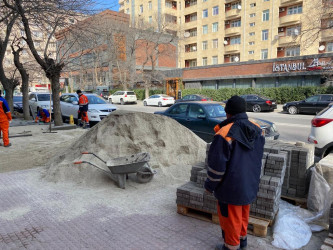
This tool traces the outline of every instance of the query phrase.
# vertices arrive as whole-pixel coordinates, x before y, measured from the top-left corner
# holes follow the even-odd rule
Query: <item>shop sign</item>
[[[308,71],[325,70],[329,70],[333,69],[333,64],[332,60],[330,61],[321,61],[317,58],[315,58],[307,67],[305,63],[305,62],[294,63],[290,63],[286,64],[287,63],[283,63],[277,64],[279,63],[273,63],[273,72],[283,72],[302,71]]]

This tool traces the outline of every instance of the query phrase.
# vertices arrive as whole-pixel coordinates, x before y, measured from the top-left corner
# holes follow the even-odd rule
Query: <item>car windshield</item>
[[[14,96],[13,98],[13,102],[22,102],[22,96]]]
[[[50,99],[50,94],[40,94],[36,95],[38,96],[38,101],[49,101]]]
[[[270,100],[271,99],[265,96],[260,95],[259,97],[266,100]]]
[[[204,107],[207,113],[208,113],[210,117],[214,118],[221,117],[225,117],[226,115],[225,111],[223,106],[219,104],[212,104],[210,105],[205,105]]]
[[[94,95],[87,95],[88,101],[89,99],[89,104],[107,104],[107,102],[102,98],[98,96]]]

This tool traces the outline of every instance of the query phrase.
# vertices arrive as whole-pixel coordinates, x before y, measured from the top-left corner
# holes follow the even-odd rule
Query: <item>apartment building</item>
[[[142,18],[153,25],[152,17],[153,13],[157,13],[159,21],[170,20],[170,18],[163,19],[163,16],[171,15],[174,22],[174,31],[179,35],[179,44],[178,51],[179,56],[178,67],[182,68],[213,65],[226,63],[250,61],[319,54],[333,52],[333,0],[226,0],[222,1],[206,0],[184,0],[180,1],[158,0],[119,0],[120,11],[130,14],[133,25],[137,19]]]

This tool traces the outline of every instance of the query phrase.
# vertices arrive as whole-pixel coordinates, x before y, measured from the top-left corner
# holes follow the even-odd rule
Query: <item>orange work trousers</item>
[[[45,123],[49,123],[50,121],[50,117],[45,117],[47,116],[43,117],[43,115],[41,121]]]
[[[89,123],[89,119],[88,116],[87,111],[80,111],[81,115],[81,120],[87,123]]]
[[[244,239],[247,235],[247,230],[249,219],[250,205],[239,205],[241,206],[226,204],[218,204],[218,213],[220,225],[224,233],[224,242],[226,246],[230,249],[238,249],[240,245],[240,238]]]
[[[5,145],[6,147],[9,143],[9,122],[8,120],[6,121],[0,121],[0,131],[2,134],[4,147]]]

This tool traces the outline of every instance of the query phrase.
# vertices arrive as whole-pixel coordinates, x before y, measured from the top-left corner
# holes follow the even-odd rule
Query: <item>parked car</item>
[[[35,119],[37,115],[37,112],[38,108],[43,108],[49,110],[50,108],[50,102],[52,107],[52,95],[51,97],[50,93],[44,92],[32,92],[30,93],[29,94],[29,104],[30,114],[32,115],[33,119]],[[51,98],[51,103],[50,101]]]
[[[14,111],[18,112],[19,113],[23,113],[23,96],[13,96],[13,105]]]
[[[333,103],[332,103],[327,107],[321,111],[312,119],[311,123],[312,125],[310,134],[308,138],[308,142],[315,144],[315,156],[323,157],[330,153],[333,153]]]
[[[184,96],[182,99],[177,99],[175,102],[175,103],[189,101],[213,101],[213,99],[209,97],[201,95],[193,94],[189,95]]]
[[[107,100],[108,100],[109,94],[109,92],[107,91],[101,91],[99,95],[103,98]]]
[[[174,98],[164,94],[155,94],[157,95],[153,95],[148,98],[143,100],[144,107],[145,106],[158,106],[160,107],[165,106],[172,105],[175,103],[175,99]]]
[[[137,103],[137,97],[134,91],[118,91],[108,97],[108,101],[111,103],[119,103],[122,105],[124,105],[126,103]]]
[[[205,101],[203,102],[185,102],[177,103],[172,106],[166,110],[159,112],[155,112],[155,114],[165,115],[174,119],[184,126],[188,128],[196,134],[201,138],[207,142],[212,142],[215,133],[213,128],[222,121],[226,119],[226,114],[224,109],[224,105],[221,103],[209,101]],[[250,118],[250,120],[258,124],[265,132],[266,139],[278,139],[279,135],[276,128],[274,123],[265,120],[259,119],[254,119]]]
[[[90,125],[92,126],[97,123],[103,119],[112,112],[118,108],[116,106],[108,103],[101,97],[96,94],[84,93],[87,97],[89,102],[88,111],[88,116]],[[77,123],[79,106],[78,103],[79,99],[77,94],[71,93],[66,94],[62,94],[60,98],[61,111],[62,115],[64,121],[70,118],[72,114],[74,119]]]
[[[318,95],[315,95],[307,98],[307,99],[300,101],[289,102],[284,104],[282,109],[290,114],[304,113],[311,114],[315,114],[319,112],[329,105],[333,100],[333,94],[322,94]]]
[[[245,99],[246,103],[246,107],[247,111],[259,112],[264,111],[274,111],[277,107],[276,101],[270,98],[265,97],[263,96],[251,94],[247,95],[241,95],[241,97]]]

